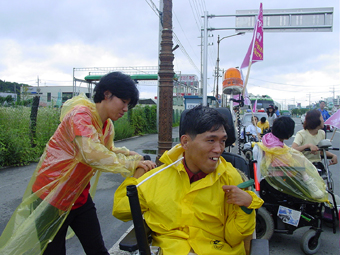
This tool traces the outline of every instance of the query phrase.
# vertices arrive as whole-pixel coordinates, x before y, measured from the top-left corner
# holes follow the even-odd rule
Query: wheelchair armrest
[[[266,239],[253,239],[251,240],[250,255],[269,255],[269,241]]]
[[[134,228],[120,241],[119,246],[120,250],[131,252],[138,250],[138,246]],[[149,228],[146,223],[145,226],[148,238],[149,244],[152,240],[151,233],[152,232],[150,228]]]

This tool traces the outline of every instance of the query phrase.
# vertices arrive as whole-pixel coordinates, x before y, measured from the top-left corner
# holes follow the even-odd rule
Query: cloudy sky
[[[60,1],[33,0],[29,1],[12,0],[0,2],[0,80],[23,83],[36,86],[38,75],[41,85],[72,85],[73,68],[102,67],[134,67],[158,65],[158,30],[159,24],[155,9],[159,7],[159,0],[102,0],[92,1],[86,0]],[[199,75],[201,60],[200,33],[203,22],[202,16],[205,10],[208,14],[221,15],[233,15],[238,10],[258,9],[262,1],[264,9],[283,9],[329,7],[334,7],[332,32],[264,32],[264,61],[254,64],[251,69],[247,88],[250,93],[263,95],[268,94],[281,104],[291,104],[299,102],[303,105],[325,98],[340,94],[339,0],[333,0],[261,0],[241,0],[237,1],[221,0],[173,0],[173,28],[178,40],[174,40],[174,46],[180,41],[181,47],[175,51],[174,68],[176,72]],[[227,38],[220,43],[220,69],[226,69],[241,65],[251,40],[252,32],[244,35]],[[219,30],[209,33],[208,76],[208,94],[212,93],[214,86],[214,71],[217,55],[217,35],[222,37],[234,34],[235,30]],[[209,27],[222,28],[235,26],[235,17],[209,19]],[[157,85],[153,83],[141,83],[139,87],[142,98],[154,97],[157,93]],[[87,75],[88,71],[74,73],[77,78],[82,79]]]

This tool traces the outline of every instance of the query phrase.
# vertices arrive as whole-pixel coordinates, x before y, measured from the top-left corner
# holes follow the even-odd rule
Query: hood
[[[181,144],[178,144],[176,145],[168,151],[167,151],[161,156],[160,161],[161,162],[165,164],[170,164],[174,162],[180,158],[181,157],[183,157],[183,154],[185,150],[182,148]]]
[[[278,139],[280,138],[278,138],[271,133],[269,133],[267,134],[262,137],[262,142],[266,147],[270,148],[277,147],[282,147],[280,148],[284,147],[284,143],[283,142]]]
[[[95,103],[91,102],[84,93],[82,93],[70,99],[65,102],[62,107],[60,117],[60,123],[64,118],[74,107],[79,106],[84,106],[91,110],[92,116],[94,116],[97,122],[101,125],[103,124],[101,120],[97,111]]]

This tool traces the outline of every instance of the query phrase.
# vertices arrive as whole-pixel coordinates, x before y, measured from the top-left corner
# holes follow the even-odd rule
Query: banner
[[[340,129],[340,108],[339,110],[325,121],[324,124],[332,126],[337,128]]]
[[[255,114],[257,107],[257,98],[256,100],[253,107],[253,111]]]
[[[263,15],[262,2],[260,5],[259,15],[255,24],[252,40],[245,57],[241,66],[241,69],[249,66],[250,62],[253,63],[259,61],[263,61]]]

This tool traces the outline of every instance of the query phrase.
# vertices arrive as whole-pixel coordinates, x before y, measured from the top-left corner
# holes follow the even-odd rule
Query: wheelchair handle
[[[144,155],[143,158],[143,160],[151,160],[151,157],[148,155]]]
[[[128,186],[127,187],[127,195],[129,199],[131,213],[132,215],[136,238],[139,249],[139,254],[144,255],[151,255],[150,246],[149,248],[148,239],[146,233],[143,219],[140,205],[138,195],[138,191],[136,186],[134,185],[130,185]]]

